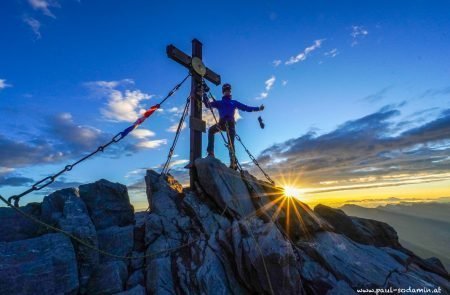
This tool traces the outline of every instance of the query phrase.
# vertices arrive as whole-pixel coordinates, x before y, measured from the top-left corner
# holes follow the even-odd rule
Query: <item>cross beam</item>
[[[191,188],[195,188],[196,174],[192,169],[194,162],[197,158],[201,158],[202,154],[202,132],[206,132],[206,123],[202,119],[202,96],[201,89],[202,77],[207,80],[216,85],[221,85],[221,77],[202,63],[202,43],[196,39],[192,39],[192,57],[177,48],[173,45],[167,45],[166,52],[168,57],[185,67],[188,68],[192,75],[191,84],[191,111],[189,120],[190,134],[190,164],[187,166],[190,167],[190,184]]]

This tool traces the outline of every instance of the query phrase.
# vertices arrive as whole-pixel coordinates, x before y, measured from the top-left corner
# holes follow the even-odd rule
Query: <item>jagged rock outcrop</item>
[[[40,236],[44,231],[45,233],[45,228],[29,219],[25,218],[19,214],[15,211],[8,208],[0,207],[0,242],[8,242],[20,240],[27,239]],[[41,205],[40,203],[30,203],[25,206],[21,207],[24,212],[35,217],[40,217]]]
[[[441,288],[441,294],[448,294],[450,290],[449,275],[438,260],[420,258],[400,245],[395,231],[385,223],[348,216],[339,210],[319,205],[314,210],[298,200],[289,198],[289,206],[281,206],[283,198],[280,189],[258,180],[247,173],[243,175],[231,170],[214,158],[209,157],[195,161],[195,170],[199,178],[195,191],[184,188],[171,176],[162,176],[149,169],[145,177],[150,212],[134,213],[126,187],[103,180],[74,189],[60,190],[44,198],[43,203],[21,207],[34,216],[73,235],[75,239],[31,223],[12,209],[0,208],[0,214],[12,227],[0,226],[0,267],[0,294],[259,294],[356,294],[358,288]]]
[[[88,294],[96,295],[103,294],[113,294],[118,293],[124,291],[126,280],[128,276],[127,265],[122,261],[108,261],[96,267],[92,275],[88,284]]]
[[[252,203],[252,198],[245,183],[238,172],[228,168],[216,158],[210,157],[203,159],[197,159],[195,163],[196,171],[198,175],[200,184],[203,189],[214,201],[220,208],[227,209],[228,213],[232,215],[236,218],[252,215],[254,213],[255,209]]]
[[[113,226],[125,226],[134,224],[134,209],[130,202],[126,186],[118,183],[113,183],[103,179],[91,184],[81,185],[79,189],[80,198],[84,201],[94,224],[97,230],[104,229]]]
[[[41,214],[40,219],[45,222],[63,230],[71,234],[77,238],[94,247],[98,247],[98,241],[95,227],[89,215],[86,207],[84,203],[80,198],[77,189],[71,188],[57,191],[44,198],[41,208]],[[99,253],[91,248],[82,243],[77,240],[72,240],[75,249],[78,265],[80,288],[80,293],[85,293],[89,279],[93,270],[99,263]]]
[[[342,210],[333,208],[320,204],[314,208],[314,212],[327,221],[333,226],[336,232],[345,235],[355,241],[360,243],[383,247],[384,246],[392,247],[396,248],[401,247],[399,243],[397,234],[391,226],[383,222],[367,219],[347,216]]]
[[[73,246],[69,238],[62,234],[57,233],[53,234],[46,234],[35,238],[10,242],[0,242],[0,294],[78,294],[79,284],[77,268],[77,262]]]

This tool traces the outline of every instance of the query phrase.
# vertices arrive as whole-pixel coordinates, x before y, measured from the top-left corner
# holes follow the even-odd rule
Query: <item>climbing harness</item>
[[[38,191],[46,187],[55,181],[55,179],[64,173],[73,169],[77,165],[93,156],[99,152],[103,152],[106,148],[112,144],[117,143],[140,125],[151,115],[170,97],[174,94],[191,75],[190,72],[186,77],[171,90],[161,102],[151,107],[139,118],[130,126],[115,135],[109,142],[105,144],[100,146],[94,151],[75,162],[71,164],[67,165],[60,171],[50,176],[48,176],[40,180],[35,183],[27,190],[17,195],[12,196],[7,200],[11,203],[14,199],[14,206],[18,208],[20,198],[34,191]]]

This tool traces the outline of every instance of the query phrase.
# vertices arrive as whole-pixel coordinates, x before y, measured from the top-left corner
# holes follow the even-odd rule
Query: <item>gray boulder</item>
[[[80,187],[81,198],[76,189],[61,190],[47,197],[41,205],[32,205],[24,208],[36,216],[75,235],[74,241],[60,234],[47,234],[37,237],[45,232],[14,216],[7,210],[0,210],[8,223],[17,222],[16,233],[0,224],[0,233],[5,233],[6,239],[31,238],[27,240],[0,242],[0,294],[134,294],[303,294],[320,295],[353,294],[357,288],[422,287],[430,288],[441,287],[443,295],[450,291],[448,274],[439,262],[432,259],[424,260],[398,245],[397,235],[389,226],[369,220],[349,217],[334,209],[320,206],[313,211],[305,204],[295,199],[285,199],[279,189],[256,179],[248,173],[238,174],[211,157],[195,161],[199,182],[195,184],[198,191],[184,188],[170,175],[164,176],[148,169],[145,179],[147,196],[151,211],[134,214],[125,186],[103,180]],[[91,242],[112,255],[101,255],[79,243],[78,239]],[[280,203],[284,200],[289,200],[290,211]],[[83,268],[89,270],[89,275],[83,272]]]
[[[22,215],[15,210],[11,208],[4,207],[0,207],[0,220],[3,222],[0,222],[0,242],[8,242],[37,237],[47,232],[46,228],[43,227],[31,220]],[[40,213],[41,203],[31,203],[19,208],[24,211],[24,212],[38,218],[40,217]]]
[[[330,223],[334,228],[336,233],[340,233],[359,243],[373,245],[381,247],[388,246],[396,248],[402,247],[399,243],[397,233],[391,226],[386,223],[368,219],[347,216],[342,210],[333,208],[320,204],[314,208],[314,212]]]
[[[232,255],[240,278],[247,288],[261,294],[304,294],[301,282],[301,278],[297,268],[297,261],[290,242],[286,240],[276,227],[270,223],[264,223],[260,220],[252,217],[251,219],[234,222],[230,231],[221,236],[221,243],[228,251],[232,250]]]
[[[313,238],[315,232],[326,231],[334,231],[333,226],[328,223],[327,221],[317,214],[306,204],[295,198],[291,198],[286,201],[291,203],[288,207],[285,203],[282,209],[279,218],[279,224],[283,227],[285,231],[294,241],[303,240],[308,240]],[[285,214],[289,210],[289,215]],[[288,216],[289,216],[289,220],[287,220]]]
[[[349,286],[345,281],[339,281],[331,290],[326,293],[326,295],[355,295],[357,294],[354,289]]]
[[[208,157],[195,160],[195,166],[199,179],[200,185],[222,210],[226,209],[236,218],[242,218],[242,217],[256,214],[255,209],[251,200],[251,196],[247,187],[240,175],[239,172],[230,169],[214,157]]]
[[[314,241],[302,243],[298,245],[303,249],[337,278],[344,280],[353,288],[388,288],[392,286],[394,288],[402,288],[406,286],[419,287],[421,284],[430,288],[436,288],[439,286],[448,290],[450,284],[444,283],[446,279],[434,273],[430,273],[420,267],[404,253],[387,247],[381,248],[370,245],[359,244],[342,235],[330,232],[320,232],[315,235]]]
[[[220,228],[228,228],[230,224],[228,220],[206,204],[195,194],[189,192],[181,193],[177,184],[159,177],[153,177],[153,173],[149,171],[146,178],[148,187],[147,192],[151,191],[152,209],[146,220],[146,242],[148,246],[146,254],[150,256],[146,260],[146,280],[147,292],[153,294],[183,293],[206,294],[246,294],[246,290],[238,281],[228,257],[216,240],[216,234]],[[217,205],[212,205],[214,209]]]
[[[320,258],[321,263],[328,269],[332,270],[332,273],[338,278],[343,278],[354,287],[384,286],[387,277],[394,271],[405,271],[405,267],[384,251],[372,246],[359,244],[352,241],[345,236],[329,232],[322,232],[316,234],[314,241],[310,245]]]
[[[144,279],[145,280],[144,272],[141,268],[141,270],[134,271],[129,277],[126,284],[126,289],[131,289],[139,285],[145,285]]]
[[[134,224],[134,209],[130,202],[126,186],[118,183],[113,183],[103,179],[96,181],[98,182],[79,186],[79,195],[86,205],[90,216],[97,230],[104,229],[113,226],[125,226]]]
[[[437,273],[441,273],[443,275],[448,275],[448,273],[441,261],[438,258],[434,257],[429,257],[431,258],[424,259],[424,262]]]
[[[307,294],[315,295],[326,294],[329,290],[333,288],[337,285],[337,281],[334,275],[326,269],[317,261],[312,258],[305,252],[299,249],[295,248],[297,256],[300,260],[297,265],[299,268],[300,273],[303,280],[303,286]]]
[[[113,255],[124,257],[130,257],[133,249],[133,243],[134,239],[133,237],[134,229],[133,225],[123,226],[125,227],[114,226],[101,230],[97,231],[98,238],[99,244],[99,248],[104,251]],[[130,264],[130,259],[111,256],[100,253],[100,258],[102,263],[107,261],[120,260],[124,261],[126,264]]]
[[[79,197],[77,189],[71,188],[57,191],[44,198],[41,208],[41,216],[42,220],[72,234],[85,243],[80,243],[78,240],[71,240],[74,245],[77,258],[80,284],[80,293],[84,294],[92,271],[99,262],[99,253],[85,244],[86,243],[93,247],[98,248],[97,234],[93,223],[88,214],[87,208],[83,202]]]
[[[94,270],[88,284],[88,294],[92,295],[101,294],[113,294],[118,293],[124,291],[127,277],[128,275],[126,264],[122,261],[108,261],[97,266]]]
[[[0,294],[78,294],[79,285],[77,267],[77,263],[73,246],[69,238],[61,234],[57,233],[55,234],[48,234],[35,238],[11,242],[0,242]]]
[[[146,292],[145,288],[141,285],[138,285],[128,290],[114,294],[117,295],[145,295],[146,293]]]

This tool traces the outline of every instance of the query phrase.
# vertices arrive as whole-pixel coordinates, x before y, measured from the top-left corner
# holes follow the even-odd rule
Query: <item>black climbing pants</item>
[[[224,130],[226,139],[230,142],[229,154],[230,156],[230,164],[234,165],[236,162],[234,157],[234,153],[231,151],[234,151],[235,130],[235,122],[231,121],[219,120],[219,123],[214,125],[209,128],[208,133],[208,144],[207,149],[208,153],[213,153],[214,151],[214,138],[216,133]],[[228,133],[230,138],[228,138],[227,133],[227,126],[228,128]]]

